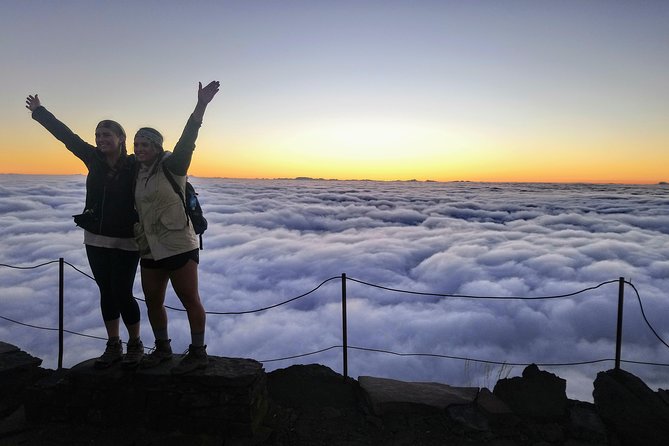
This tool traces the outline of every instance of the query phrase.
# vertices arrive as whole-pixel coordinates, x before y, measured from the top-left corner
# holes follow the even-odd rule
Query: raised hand
[[[26,99],[26,108],[30,110],[31,112],[41,106],[41,103],[37,94],[33,95],[28,95]]]
[[[208,104],[213,98],[219,90],[220,85],[220,81],[213,81],[204,87],[202,87],[202,82],[199,82],[198,98],[198,102]]]
[[[220,85],[220,81],[213,81],[204,87],[203,88],[201,82],[199,82],[198,96],[198,100],[194,111],[192,115],[194,119],[201,122],[202,120],[207,106],[219,90]]]

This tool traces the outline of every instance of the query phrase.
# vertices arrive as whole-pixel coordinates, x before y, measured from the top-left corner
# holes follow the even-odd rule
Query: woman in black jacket
[[[43,126],[87,166],[85,210],[75,217],[75,223],[84,229],[84,242],[90,266],[100,291],[101,310],[108,337],[106,350],[95,362],[96,368],[107,368],[121,359],[124,367],[133,367],[139,364],[144,351],[140,336],[140,314],[139,307],[132,293],[139,257],[138,249],[133,235],[133,224],[137,221],[133,198],[133,188],[135,173],[135,157],[127,154],[125,142],[126,136],[122,127],[116,121],[104,120],[97,125],[95,132],[95,146],[84,141],[41,105],[38,95],[28,95],[25,106],[32,112],[32,117]],[[125,358],[119,331],[121,317],[128,331],[129,339]]]

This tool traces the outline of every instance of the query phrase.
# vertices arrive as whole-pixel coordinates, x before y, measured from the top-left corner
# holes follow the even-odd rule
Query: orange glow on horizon
[[[407,127],[397,129],[391,138],[381,139],[376,143],[372,136],[383,128],[365,134],[361,125],[349,135],[342,131],[319,134],[315,130],[291,138],[271,133],[267,136],[253,140],[245,135],[232,135],[222,144],[204,133],[198,142],[190,170],[190,175],[202,177],[245,178],[286,178],[305,177],[331,179],[392,181],[396,180],[441,181],[596,183],[652,184],[669,180],[665,167],[669,156],[660,150],[642,151],[635,157],[629,156],[630,148],[622,145],[597,150],[582,144],[569,150],[558,149],[557,142],[540,145],[539,151],[531,141],[499,144],[473,137],[467,132],[445,138],[443,132],[427,129],[419,129],[414,125],[410,132]],[[42,133],[36,132],[21,141],[5,141],[0,149],[0,173],[70,175],[88,173],[83,163],[65,149],[61,143]],[[328,136],[338,135],[334,142]]]

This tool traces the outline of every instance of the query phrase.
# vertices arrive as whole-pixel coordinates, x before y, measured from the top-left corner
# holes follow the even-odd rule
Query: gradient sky
[[[44,105],[89,142],[99,119],[118,119],[131,137],[140,126],[150,125],[164,132],[167,148],[174,145],[195,102],[198,81],[221,80],[223,90],[208,109],[190,174],[194,175],[242,178],[311,177],[391,180],[395,179],[501,181],[620,182],[652,183],[669,180],[669,14],[667,1],[226,1],[206,2],[148,1],[136,2],[2,0],[0,20],[0,133],[0,173],[85,173],[85,167],[30,118],[23,101],[28,93],[39,93]]]

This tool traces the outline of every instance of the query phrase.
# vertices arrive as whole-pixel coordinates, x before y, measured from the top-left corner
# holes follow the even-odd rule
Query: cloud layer
[[[389,288],[428,293],[536,297],[570,293],[623,277],[633,282],[641,294],[646,317],[662,337],[669,340],[665,291],[669,286],[669,189],[662,186],[305,181],[279,180],[193,179],[209,221],[200,262],[200,292],[208,312],[236,312],[266,307],[303,294],[333,277],[312,294],[272,310],[244,315],[208,315],[207,341],[209,354],[267,360],[306,353],[342,344],[340,275]],[[348,345],[404,353],[425,353],[513,363],[564,363],[614,358],[618,286],[615,282],[569,298],[532,301],[448,298],[394,292],[348,280],[347,285]],[[83,202],[84,176],[0,176],[0,263],[23,266],[35,265],[61,258],[89,274],[80,230],[72,222],[71,215],[80,212]],[[524,368],[433,357],[405,357],[352,349],[348,354],[350,376],[370,375],[417,381],[437,381],[457,385],[493,386],[500,375],[516,376]],[[54,264],[24,271],[0,266],[0,316],[39,326],[58,327],[58,265]],[[104,337],[95,282],[67,265],[65,271],[65,329]],[[669,363],[669,352],[646,327],[633,289],[625,288],[623,360]],[[0,320],[0,339],[11,342],[44,359],[44,366],[56,368],[57,332],[37,330]],[[589,401],[596,372],[614,367],[612,361],[592,365],[543,367],[567,379],[569,396]],[[66,334],[64,364],[66,368],[101,353],[104,341]],[[312,356],[265,363],[267,371],[297,363],[320,362],[342,373],[341,349],[336,348]],[[184,312],[170,311],[170,335],[177,350],[188,347],[190,333]],[[669,385],[665,367],[623,364],[655,388]],[[147,345],[154,341],[142,303],[142,335]],[[182,308],[171,290],[166,304]],[[139,274],[135,286],[135,296],[142,298]]]

